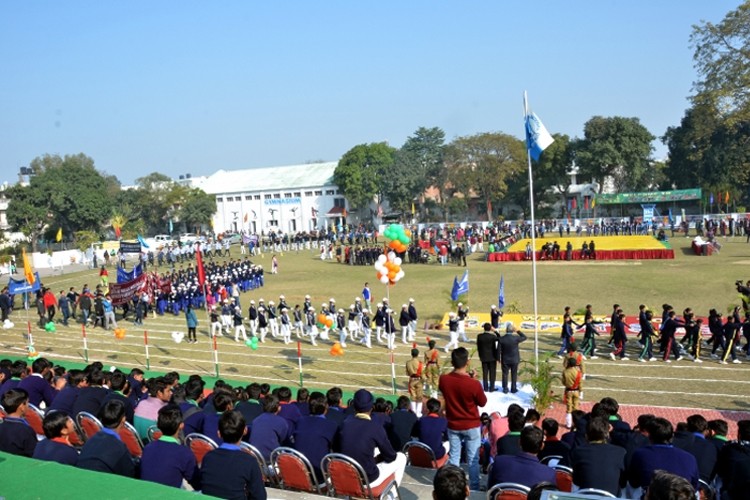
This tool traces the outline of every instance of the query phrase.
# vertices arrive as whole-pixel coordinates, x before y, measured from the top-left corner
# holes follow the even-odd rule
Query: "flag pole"
[[[303,378],[301,350],[301,341],[297,340],[297,352],[299,371],[299,383],[300,387],[303,387]]]
[[[84,322],[82,325],[82,334],[83,342],[84,354],[84,358],[87,364],[89,362],[88,349],[86,331],[86,327]]]
[[[144,343],[146,359],[146,364],[147,370],[150,370],[150,361],[149,352],[148,335],[146,330],[144,330]]]
[[[533,296],[534,334],[534,357],[536,370],[538,373],[538,309],[536,251],[535,224],[533,181],[530,144],[527,138],[526,144],[529,182],[529,192],[531,227],[532,257],[532,274]],[[524,119],[526,124],[528,116],[527,94],[524,90]],[[526,133],[528,137],[528,130]]]

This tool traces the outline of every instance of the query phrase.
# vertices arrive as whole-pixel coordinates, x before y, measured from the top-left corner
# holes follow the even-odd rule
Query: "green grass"
[[[679,311],[688,306],[703,316],[713,307],[723,310],[739,302],[733,284],[736,279],[748,279],[747,267],[750,263],[750,246],[741,238],[727,239],[720,254],[709,257],[693,256],[689,238],[672,239],[675,260],[650,261],[539,262],[538,267],[539,314],[559,314],[567,304],[575,310],[590,302],[597,313],[608,314],[613,303],[620,303],[627,314],[636,314],[638,305],[644,302],[657,312],[663,302],[670,303]],[[266,276],[266,287],[241,296],[243,310],[251,299],[277,300],[282,293],[289,304],[301,303],[305,294],[311,294],[314,307],[334,296],[339,307],[348,308],[368,280],[376,301],[387,295],[395,308],[414,297],[420,316],[419,326],[438,321],[450,307],[450,290],[454,276],[463,274],[464,267],[404,264],[405,277],[391,288],[376,282],[375,269],[320,261],[316,250],[280,254],[280,274]],[[707,359],[703,366],[683,361],[668,366],[662,363],[613,362],[608,359],[589,361],[585,393],[587,401],[611,395],[623,403],[730,409],[748,409],[747,393],[749,364],[721,366]],[[143,328],[149,331],[152,369],[212,375],[214,370],[205,314],[200,314],[198,345],[176,344],[170,338],[171,331],[186,330],[183,316],[149,319],[144,327],[125,324],[128,334],[124,341],[116,341],[112,333],[89,329],[90,358],[125,368],[144,365]],[[321,342],[317,348],[303,342],[303,365],[305,386],[324,389],[336,384],[348,390],[364,386],[381,393],[390,392],[391,379],[390,354],[382,345],[369,350],[352,344],[340,358],[329,355],[330,343]],[[256,352],[225,337],[219,341],[221,376],[245,382],[253,380],[296,386],[299,379],[295,346],[268,339]],[[506,303],[527,314],[532,311],[532,275],[530,262],[484,263],[482,253],[467,257],[470,274],[470,293],[460,299],[475,311],[488,311],[491,304],[496,304],[500,277],[504,275]],[[35,345],[41,354],[62,361],[83,361],[80,325],[68,327],[59,326],[56,335],[34,328]],[[0,331],[0,353],[22,356],[25,350],[25,324],[23,312],[14,312],[15,329]],[[45,278],[45,284],[56,290],[98,281],[94,271],[89,271]],[[394,355],[399,391],[405,391],[404,363],[408,360],[408,347],[400,343]],[[427,336],[437,339],[440,346],[446,344],[445,330],[419,333],[419,348],[424,348]],[[541,352],[556,348],[558,333],[539,334]],[[270,270],[270,254],[253,259]],[[523,354],[528,360],[532,355],[533,342],[526,342]],[[631,357],[636,351],[636,342],[630,342]],[[600,347],[605,356],[609,351],[602,341]]]

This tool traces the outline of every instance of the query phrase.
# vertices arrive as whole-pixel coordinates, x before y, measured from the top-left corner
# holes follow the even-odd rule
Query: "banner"
[[[702,196],[702,190],[698,188],[696,189],[672,190],[668,191],[620,193],[614,194],[597,194],[595,199],[597,204],[617,204],[640,203],[650,203],[679,201],[700,200]]]
[[[123,268],[118,266],[117,271],[117,284],[125,283],[131,281],[143,273],[142,268],[142,264],[139,264],[134,267],[132,271],[128,272]]]
[[[109,290],[113,305],[116,306],[122,305],[130,300],[144,288],[146,284],[146,274],[142,274],[131,281],[125,283],[111,284]]]
[[[25,279],[19,280],[9,278],[8,288],[11,295],[15,295],[27,292],[35,292],[40,290],[41,286],[40,279],[37,271],[33,273],[35,279],[33,283],[29,284]]]
[[[120,251],[123,253],[141,253],[141,242],[128,242],[120,241]]]

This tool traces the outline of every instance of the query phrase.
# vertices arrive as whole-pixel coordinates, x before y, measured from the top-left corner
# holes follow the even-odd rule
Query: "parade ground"
[[[722,252],[707,257],[695,256],[690,246],[691,240],[683,236],[669,240],[675,254],[674,260],[543,262],[538,263],[538,313],[559,316],[566,305],[576,311],[591,303],[596,315],[608,316],[614,303],[620,304],[628,316],[637,314],[638,304],[647,304],[658,315],[664,302],[672,305],[679,312],[690,306],[702,317],[713,307],[725,313],[740,302],[733,282],[750,277],[750,245],[741,237],[722,239]],[[390,289],[377,282],[373,266],[350,266],[319,258],[319,252],[313,250],[278,252],[279,274],[269,273],[272,253],[252,257],[252,261],[267,268],[264,287],[242,294],[240,300],[245,313],[251,299],[277,300],[283,294],[290,305],[301,304],[308,293],[316,308],[333,297],[344,310],[359,296],[365,282],[369,282],[376,302],[387,295],[395,311],[413,297],[419,314],[418,349],[425,350],[428,337],[436,340],[439,348],[447,344],[447,330],[441,320],[451,307],[450,294],[453,278],[464,274],[464,266],[404,263],[405,276]],[[720,365],[704,352],[702,365],[690,361],[637,363],[640,348],[634,335],[629,335],[629,361],[610,361],[606,335],[598,338],[599,359],[586,361],[585,402],[613,395],[621,404],[737,411],[749,410],[750,363],[740,354],[741,364]],[[187,332],[184,315],[149,316],[142,327],[128,321],[118,321],[126,331],[125,339],[117,340],[112,332],[97,328],[86,328],[88,352],[84,351],[81,323],[58,324],[53,334],[39,328],[35,309],[28,312],[35,349],[40,354],[67,366],[98,360],[126,371],[134,367],[160,372],[173,371],[212,378],[217,373],[205,310],[199,313],[198,343],[174,343],[172,332]],[[295,336],[291,345],[270,337],[255,350],[226,336],[217,341],[219,377],[244,384],[254,381],[299,388],[301,359],[303,386],[323,390],[335,385],[349,391],[364,387],[384,396],[392,393],[391,352],[374,340],[372,349],[350,342],[342,356],[331,356],[332,341],[319,341],[317,346],[302,338],[300,359]],[[467,256],[470,290],[459,298],[473,312],[486,313],[498,300],[499,281],[503,277],[507,314],[531,315],[533,310],[531,262],[488,263],[482,251]],[[98,283],[98,271],[79,267],[42,272],[42,282],[56,292]],[[0,353],[11,358],[27,356],[27,313],[21,309],[12,314],[13,328],[0,330]],[[411,346],[402,344],[399,338],[393,354],[398,393],[405,393],[404,367]],[[559,330],[539,331],[539,353],[546,354],[559,348]],[[524,360],[534,359],[534,331],[526,330],[529,340],[521,345]],[[234,245],[231,258],[245,258]],[[149,358],[143,341],[148,336]],[[471,341],[479,330],[469,331]]]

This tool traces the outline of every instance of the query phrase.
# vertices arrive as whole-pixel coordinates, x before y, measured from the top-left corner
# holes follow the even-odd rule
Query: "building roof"
[[[333,174],[338,162],[324,162],[289,166],[269,167],[227,171],[220,170],[207,177],[201,187],[206,193],[214,194],[287,190],[328,186],[333,185]]]

